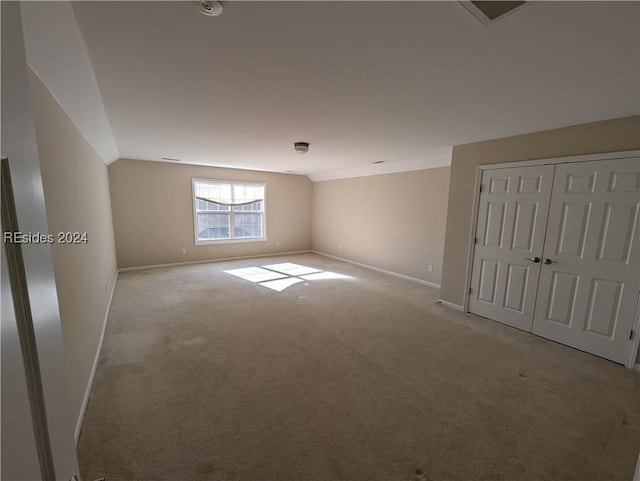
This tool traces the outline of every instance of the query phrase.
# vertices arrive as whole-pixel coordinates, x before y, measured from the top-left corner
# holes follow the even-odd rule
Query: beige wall
[[[449,180],[449,166],[426,170],[320,182],[313,184],[313,249],[322,252],[435,283],[440,283],[447,207],[447,195]],[[429,264],[433,265],[433,272],[426,271]]]
[[[72,415],[78,420],[98,347],[105,315],[116,274],[116,263],[107,168],[37,77],[30,71],[29,86],[35,122],[49,230],[54,235],[60,232],[87,232],[88,243],[79,245],[64,245],[56,242],[52,246],[54,269],[62,326],[63,341],[65,349]]]
[[[122,159],[109,166],[109,172],[118,264],[121,268],[249,256],[311,249],[311,182],[305,176],[242,170]],[[191,177],[266,182],[267,232],[267,241],[232,243],[195,246]],[[186,254],[180,254],[184,247]]]
[[[468,247],[472,231],[473,200],[476,171],[478,165],[568,156],[640,149],[640,116],[634,116],[505,138],[469,144],[454,146],[452,154],[451,175],[449,194],[449,207],[446,229],[446,246],[444,254],[444,270],[442,280],[441,299],[460,305],[464,304],[464,295],[468,262]]]

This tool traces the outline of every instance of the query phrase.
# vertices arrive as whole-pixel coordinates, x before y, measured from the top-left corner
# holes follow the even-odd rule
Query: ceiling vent
[[[487,26],[504,17],[530,4],[530,1],[460,1],[459,3],[463,6],[481,23],[485,26]]]

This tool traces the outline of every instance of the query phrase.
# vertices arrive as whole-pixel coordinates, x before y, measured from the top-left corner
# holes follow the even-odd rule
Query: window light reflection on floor
[[[348,279],[352,277],[341,274],[328,271],[322,271],[318,269],[292,263],[282,263],[278,264],[273,264],[260,267],[252,267],[227,270],[224,272],[278,292],[282,291],[295,284],[306,281],[338,279]]]
[[[308,274],[322,272],[318,269],[309,267],[295,264],[291,263],[282,263],[278,264],[275,264],[263,266],[263,268],[268,269],[290,275],[291,276],[298,276]]]
[[[312,274],[300,276],[306,280],[316,280],[337,279],[341,279],[350,278],[350,276],[345,275],[332,272],[328,271],[323,271],[325,272],[320,272]]]
[[[281,279],[260,283],[260,285],[276,291],[280,292],[291,286],[295,284],[303,281],[302,279],[294,277],[289,277],[287,278]]]
[[[241,278],[251,282],[258,283],[271,280],[285,278],[288,276],[282,273],[272,271],[260,268],[261,267],[251,267],[249,268],[245,268],[229,270],[224,272]]]

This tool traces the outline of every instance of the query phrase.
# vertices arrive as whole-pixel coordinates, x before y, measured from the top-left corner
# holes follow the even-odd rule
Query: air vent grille
[[[460,3],[484,25],[488,25],[501,18],[525,6],[532,2],[522,1],[461,1]]]

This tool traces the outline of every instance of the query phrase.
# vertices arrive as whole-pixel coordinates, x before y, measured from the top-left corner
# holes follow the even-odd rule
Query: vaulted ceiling
[[[631,115],[640,114],[640,4],[636,2],[536,2],[485,27],[457,2],[327,2],[227,1],[220,17],[203,17],[191,1],[164,2],[74,2],[73,12],[89,61],[101,105],[89,102],[69,107],[77,119],[83,108],[102,115],[108,125],[96,128],[95,138],[111,134],[116,149],[107,156],[161,161],[164,156],[190,163],[273,171],[296,171],[317,180],[435,167],[449,164],[452,145]],[[68,54],[69,48],[56,47],[55,15],[42,15],[40,22],[49,22],[48,29],[28,28],[27,50],[43,50],[29,61],[46,84],[51,76],[52,91],[63,107],[78,98],[79,86],[72,90],[75,68],[56,69],[50,58]],[[294,141],[311,142],[310,152],[301,156],[293,151]]]

